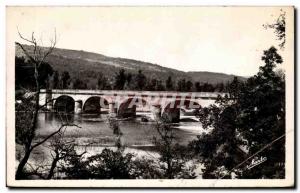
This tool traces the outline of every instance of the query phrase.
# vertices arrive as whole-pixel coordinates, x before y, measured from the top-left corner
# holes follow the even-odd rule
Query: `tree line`
[[[135,90],[142,91],[140,90],[155,91],[170,91],[193,92],[227,92],[229,88],[230,82],[221,82],[216,84],[212,84],[207,82],[194,82],[184,78],[177,80],[173,80],[172,76],[169,76],[164,80],[148,77],[140,69],[137,73],[127,72],[123,69],[121,69],[112,77],[108,77],[100,72],[96,73],[98,78],[92,83],[87,80],[83,80],[79,77],[72,77],[68,71],[64,71],[60,72],[53,69],[49,63],[43,62],[39,68],[39,80],[41,84],[41,88],[52,89],[88,89],[111,90]],[[35,85],[34,80],[34,68],[30,62],[23,57],[15,57],[16,73],[16,90],[23,87],[23,88],[34,89]]]

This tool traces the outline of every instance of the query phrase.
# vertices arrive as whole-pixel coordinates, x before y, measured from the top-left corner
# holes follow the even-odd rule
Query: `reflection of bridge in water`
[[[128,91],[106,90],[74,90],[70,89],[60,90],[56,89],[50,90],[41,89],[40,94],[40,105],[45,105],[49,111],[60,111],[73,112],[77,114],[82,113],[100,113],[106,110],[109,114],[124,118],[134,116],[136,115],[136,111],[150,111],[153,115],[154,119],[159,120],[162,116],[168,119],[172,122],[178,122],[180,119],[180,108],[195,110],[213,104],[219,95],[224,96],[225,93],[192,92],[182,92],[160,91]]]

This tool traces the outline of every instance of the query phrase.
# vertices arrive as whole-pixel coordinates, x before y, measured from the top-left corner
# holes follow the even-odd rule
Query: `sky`
[[[41,44],[45,46],[56,30],[58,48],[89,51],[114,57],[120,57],[140,60],[183,71],[206,71],[247,76],[255,75],[262,64],[261,58],[263,51],[278,43],[272,30],[265,30],[262,25],[274,22],[280,13],[280,7],[9,7],[7,11],[7,33],[15,41],[23,42],[18,36],[17,29],[25,36],[30,37],[32,32],[41,40]]]

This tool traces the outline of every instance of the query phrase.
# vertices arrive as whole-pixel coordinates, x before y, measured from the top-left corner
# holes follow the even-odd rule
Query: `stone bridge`
[[[182,92],[160,91],[140,91],[96,90],[77,90],[67,89],[61,90],[57,89],[49,90],[42,89],[40,92],[40,105],[44,105],[50,111],[56,111],[74,112],[75,114],[84,113],[101,113],[106,111],[108,113],[112,116],[116,116],[124,118],[136,115],[136,111],[147,111],[152,113],[154,119],[157,120],[164,116],[172,122],[178,122],[180,119],[180,109],[188,111],[189,110],[195,110],[213,104],[219,95],[223,96],[227,93],[191,92]]]

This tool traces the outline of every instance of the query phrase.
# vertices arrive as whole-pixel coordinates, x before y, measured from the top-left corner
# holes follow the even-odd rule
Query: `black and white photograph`
[[[295,186],[294,128],[294,6],[288,6],[72,6],[6,6],[6,155],[6,170],[7,186],[12,187],[190,187],[290,187]]]

